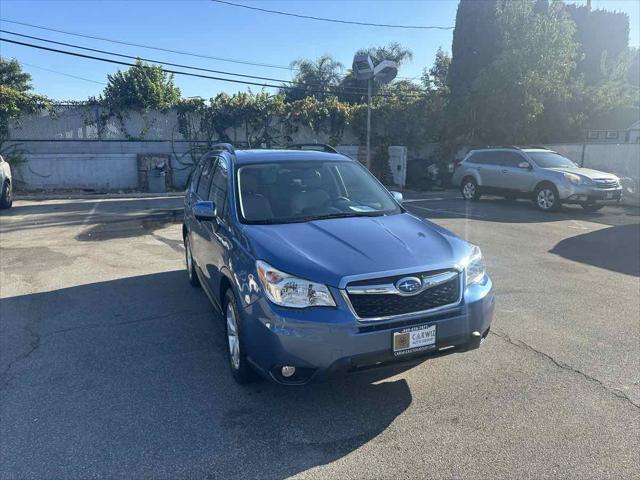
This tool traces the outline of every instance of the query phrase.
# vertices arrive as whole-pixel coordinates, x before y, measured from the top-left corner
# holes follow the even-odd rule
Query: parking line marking
[[[101,200],[96,200],[96,202],[94,206],[91,210],[87,217],[86,217],[82,223],[83,226],[87,224],[95,213]]]

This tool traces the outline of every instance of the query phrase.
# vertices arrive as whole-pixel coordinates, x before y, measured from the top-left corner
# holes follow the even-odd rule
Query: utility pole
[[[368,170],[371,170],[371,104],[372,88],[373,78],[369,78],[368,82],[367,110],[367,123],[366,146],[367,150],[366,155],[366,165]]]
[[[397,66],[395,62],[390,60],[382,60],[378,65],[374,66],[372,58],[367,54],[356,54],[354,57],[352,70],[357,80],[367,80],[367,114],[366,137],[366,167],[371,171],[371,103],[373,83],[374,79],[380,83],[388,83],[392,81],[397,74]]]

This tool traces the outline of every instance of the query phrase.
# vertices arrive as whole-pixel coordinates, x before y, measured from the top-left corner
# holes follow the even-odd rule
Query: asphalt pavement
[[[491,335],[479,350],[430,360],[406,372],[374,371],[299,388],[285,388],[266,382],[236,386],[227,370],[222,322],[201,290],[190,288],[184,271],[180,224],[182,198],[88,198],[16,201],[12,210],[0,212],[0,479],[101,478],[356,478],[640,478],[640,213],[636,208],[609,207],[592,214],[570,206],[557,213],[538,213],[529,202],[488,199],[469,205],[455,191],[407,195],[407,208],[481,246],[497,291],[497,308]]]

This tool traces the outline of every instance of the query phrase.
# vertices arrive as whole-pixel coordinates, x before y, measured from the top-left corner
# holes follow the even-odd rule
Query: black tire
[[[480,190],[477,183],[473,177],[465,177],[461,183],[460,189],[463,199],[467,201],[476,201],[480,199],[481,195]]]
[[[225,323],[225,334],[229,367],[234,380],[239,384],[246,384],[254,381],[256,377],[247,359],[243,346],[242,324],[235,297],[231,288],[226,291],[223,303],[223,308]]]
[[[190,243],[188,233],[184,238],[185,256],[185,260],[189,283],[195,288],[200,287],[200,282],[197,273],[195,264],[193,260]]]
[[[7,209],[12,206],[13,198],[12,185],[7,179],[2,186],[2,191],[0,195],[0,209]]]
[[[547,212],[558,211],[561,206],[558,190],[553,184],[547,183],[543,183],[536,188],[533,199],[534,204],[539,210]]]
[[[580,204],[583,209],[588,212],[595,212],[599,210],[605,206],[601,204],[589,203],[591,204],[582,203]]]

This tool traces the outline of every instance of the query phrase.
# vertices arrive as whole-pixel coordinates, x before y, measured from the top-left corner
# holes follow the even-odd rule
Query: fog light
[[[286,378],[288,378],[294,375],[296,370],[297,369],[293,366],[283,366],[281,369],[281,375]]]

